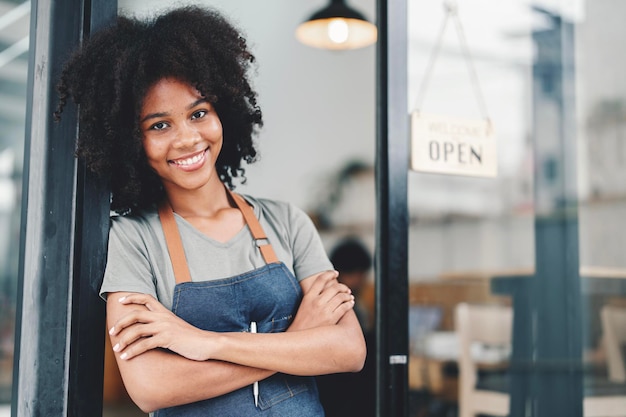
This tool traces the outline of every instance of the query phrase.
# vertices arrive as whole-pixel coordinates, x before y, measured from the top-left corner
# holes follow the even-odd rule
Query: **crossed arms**
[[[145,412],[220,396],[268,377],[277,372],[298,375],[317,375],[340,372],[357,372],[363,367],[366,351],[362,332],[353,310],[354,298],[346,286],[338,282],[336,271],[327,271],[302,279],[301,284],[304,296],[293,322],[285,333],[255,334],[238,332],[220,333],[201,330],[180,319],[151,296],[137,293],[109,293],[107,299],[107,323],[117,362],[126,388],[134,402]]]

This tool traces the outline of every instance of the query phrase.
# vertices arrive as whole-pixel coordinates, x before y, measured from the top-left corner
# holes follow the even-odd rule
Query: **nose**
[[[192,147],[196,144],[201,140],[201,136],[197,128],[190,123],[184,123],[180,125],[175,144],[175,147],[179,148],[183,148]]]

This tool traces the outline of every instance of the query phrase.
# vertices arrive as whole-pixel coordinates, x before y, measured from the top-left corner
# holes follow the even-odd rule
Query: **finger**
[[[347,289],[347,286],[339,281],[338,278],[338,273],[337,276],[333,277],[332,275],[330,276],[325,276],[325,281],[324,288],[328,288],[339,284],[345,286]]]
[[[330,282],[336,281],[339,275],[338,271],[334,270],[328,270],[320,273],[321,274],[317,277],[318,285],[324,286],[324,287]]]
[[[330,284],[332,285],[333,282],[336,282],[338,276],[338,272],[333,270],[325,271],[321,273],[316,277],[314,282],[310,290],[313,294],[319,294]]]
[[[353,299],[350,301],[342,303],[335,309],[333,313],[333,317],[336,319],[335,324],[348,312],[352,310],[353,310],[355,304]]]
[[[148,310],[153,311],[160,311],[167,310],[161,303],[152,296],[147,294],[139,293],[133,293],[123,297],[119,299],[119,302],[125,305],[135,304],[140,305],[144,305]]]
[[[350,303],[354,304],[355,300],[355,299],[354,295],[350,294],[343,293],[339,293],[334,297],[333,297],[332,301],[335,307],[335,309],[340,305],[346,303]]]
[[[344,289],[348,289],[348,287],[343,284],[340,284],[338,280],[335,278],[336,279],[329,280],[326,284],[323,290],[324,291],[325,291],[332,288],[339,288],[338,285],[342,285]]]
[[[127,328],[134,325],[139,323],[141,324],[150,323],[155,321],[154,315],[155,313],[144,310],[133,310],[121,317],[109,330],[109,334],[112,336],[118,335]]]
[[[136,324],[130,327],[129,327],[122,333],[120,335],[116,342],[113,346],[113,351],[119,353],[123,352],[126,348],[139,340],[143,338],[151,338],[155,333],[155,331],[150,324]]]
[[[350,294],[340,293],[342,294],[337,294],[329,303],[329,307],[333,312],[339,308],[346,303],[353,307],[354,303],[354,296]]]
[[[332,271],[328,271],[324,272],[324,283],[325,281],[324,289],[328,288],[328,287],[338,283],[339,272],[335,270],[330,270]]]
[[[157,320],[146,322],[138,322],[126,328],[119,332],[116,345],[115,345],[113,350],[117,352],[123,351],[126,347],[135,343],[139,340],[147,338],[152,339],[152,348],[159,346],[162,347],[167,347],[159,344],[164,340],[171,340],[171,327],[170,323]]]
[[[337,296],[338,294],[351,295],[351,290],[345,285],[336,281],[333,284],[325,288],[320,295],[320,302],[321,304],[330,302],[333,298]]]
[[[157,337],[143,337],[138,339],[131,344],[126,346],[123,350],[119,350],[121,351],[120,358],[124,360],[128,360],[141,354],[153,349],[160,347]]]
[[[328,289],[332,289],[334,291],[338,293],[346,293],[351,294],[352,292],[350,288],[346,285],[337,281],[333,281],[335,282],[331,284],[333,285],[329,285],[325,291]]]

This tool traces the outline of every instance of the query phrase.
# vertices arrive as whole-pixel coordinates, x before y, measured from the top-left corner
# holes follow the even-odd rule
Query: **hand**
[[[354,297],[347,286],[337,281],[338,271],[325,271],[316,276],[305,279],[302,284],[303,286],[304,296],[293,322],[288,330],[293,331],[337,324],[340,319],[349,311],[354,307]],[[313,280],[312,284],[304,281]]]
[[[121,317],[109,331],[112,339],[116,338],[117,342],[112,349],[120,354],[120,358],[125,360],[130,359],[152,349],[159,348],[165,348],[177,353],[189,359],[200,361],[209,359],[211,343],[206,339],[215,334],[197,328],[184,321],[165,307],[153,297],[146,294],[134,293],[121,298],[119,303],[130,306],[134,305],[146,307],[134,309]]]

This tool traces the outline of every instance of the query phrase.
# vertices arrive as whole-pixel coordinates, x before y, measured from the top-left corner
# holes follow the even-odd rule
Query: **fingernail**
[[[118,301],[120,302],[123,302],[126,298],[126,296],[121,297]]]
[[[119,347],[119,343],[117,343],[113,348],[113,349],[115,352],[119,351],[120,345]]]
[[[109,331],[109,333],[108,331],[109,335],[113,335],[113,334],[115,330],[115,329],[113,326]]]
[[[120,356],[120,358],[124,360],[125,359],[127,358],[127,353],[125,352],[126,353],[122,353]]]

